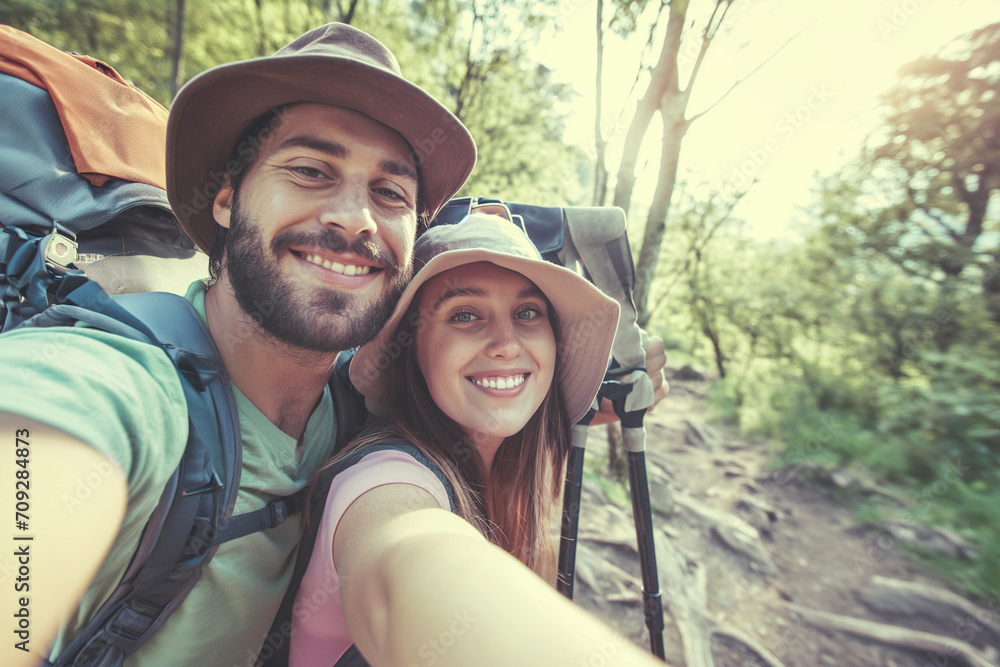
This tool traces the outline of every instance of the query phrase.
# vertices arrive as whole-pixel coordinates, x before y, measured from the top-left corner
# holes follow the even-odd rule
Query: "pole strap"
[[[645,369],[646,335],[637,325],[637,313],[632,296],[635,280],[635,270],[631,255],[627,236],[625,214],[621,209],[612,207],[568,207],[564,209],[568,236],[564,245],[563,257],[567,262],[578,259],[595,285],[620,304],[621,314],[611,353],[621,368]],[[654,402],[654,391],[651,379],[645,370],[635,370],[630,378],[631,390],[625,400],[625,411],[632,412],[648,409]]]

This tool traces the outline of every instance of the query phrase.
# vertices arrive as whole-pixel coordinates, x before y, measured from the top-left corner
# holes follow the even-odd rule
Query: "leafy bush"
[[[1000,478],[1000,359],[973,356],[967,352],[952,352],[947,354],[925,354],[920,361],[929,383],[913,386],[898,386],[887,389],[882,401],[882,415],[878,427],[879,433],[905,441],[910,473],[922,480],[932,480],[944,465],[957,461],[970,470],[968,479],[996,483]]]

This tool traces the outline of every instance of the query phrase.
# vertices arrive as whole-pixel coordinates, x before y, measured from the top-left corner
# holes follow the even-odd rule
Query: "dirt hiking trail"
[[[853,493],[883,493],[842,471],[827,472],[804,463],[769,471],[767,443],[746,440],[718,426],[705,424],[707,381],[668,371],[671,393],[647,418],[647,462],[653,508],[660,585],[664,597],[666,661],[676,667],[733,667],[746,665],[888,667],[1000,666],[1000,612],[977,606],[951,592],[947,584],[909,562],[900,545],[915,539],[925,547],[951,551],[965,557],[978,557],[959,537],[929,528],[903,524],[881,528],[859,525],[851,510],[833,498],[841,488]],[[630,504],[619,505],[588,481],[583,489],[575,591],[576,603],[595,612],[640,646],[650,646],[642,612],[639,563]],[[605,462],[607,446],[604,426],[590,431],[587,457]]]

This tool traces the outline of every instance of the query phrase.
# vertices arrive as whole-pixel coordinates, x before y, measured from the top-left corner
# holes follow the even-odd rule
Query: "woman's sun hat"
[[[498,216],[473,214],[458,224],[432,227],[417,240],[414,250],[414,269],[418,272],[402,295],[389,321],[376,338],[358,350],[351,364],[350,375],[354,386],[365,396],[368,409],[375,414],[385,415],[390,388],[386,370],[394,357],[400,355],[402,343],[413,344],[412,336],[402,342],[396,332],[421,286],[434,276],[457,267],[478,262],[489,262],[522,275],[533,282],[545,295],[557,316],[558,368],[555,376],[564,398],[571,424],[578,422],[590,408],[606,372],[619,317],[620,305],[575,272],[545,261],[525,233],[513,223]]]
[[[307,32],[271,56],[217,66],[193,78],[178,93],[170,109],[167,129],[166,182],[169,201],[182,227],[204,251],[211,245],[217,225],[211,205],[223,182],[239,136],[255,118],[278,106],[300,102],[320,103],[355,110],[396,131],[408,142],[419,173],[420,198],[428,220],[463,186],[476,162],[476,146],[466,127],[455,116],[421,88],[403,78],[397,60],[385,46],[367,33],[345,24],[331,23]]]

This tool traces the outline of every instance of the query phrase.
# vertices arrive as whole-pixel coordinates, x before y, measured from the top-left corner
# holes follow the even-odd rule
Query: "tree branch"
[[[348,24],[351,24],[358,4],[358,0],[350,0],[348,7],[345,11],[338,1],[338,9],[340,14],[341,22]]]
[[[935,222],[937,222],[941,229],[957,242],[959,241],[958,235],[948,222],[943,219],[939,216],[934,214],[929,210],[923,207],[919,207],[914,210],[919,211]]]
[[[473,61],[472,52],[475,36],[476,26],[482,21],[482,17],[479,12],[478,8],[474,2],[472,9],[473,17],[473,21],[469,36],[466,52],[465,73],[456,95],[456,99],[455,116],[462,120],[462,114],[466,101],[465,97],[468,91],[468,85],[474,77],[474,69],[476,65]]]
[[[737,195],[730,203],[728,209],[716,221],[713,225],[709,226],[708,231],[699,241],[696,237],[685,253],[683,265],[673,280],[660,295],[649,310],[650,317],[662,306],[674,288],[690,267],[692,262],[692,256],[697,254],[699,257],[714,235],[729,218],[737,203],[747,194],[748,190]],[[712,211],[711,206],[713,199],[706,203],[706,208],[701,218],[699,227],[704,228],[709,215]]]
[[[644,49],[647,53],[652,51],[653,42],[658,25],[664,9],[668,6],[668,2],[661,0],[661,4],[659,12],[650,29],[646,44]],[[640,59],[640,66],[637,71],[636,76],[628,93],[624,99],[627,100],[631,98],[639,82],[639,80],[643,72],[653,68],[641,66],[642,60],[646,57],[643,55]],[[619,126],[626,109],[626,105],[622,105],[615,123],[615,127]]]
[[[712,104],[707,108],[691,117],[688,122],[692,123],[709,112],[725,99],[737,86],[746,81],[777,55],[792,41],[802,33],[805,27],[790,38],[770,56],[762,62],[756,67],[746,76],[734,82],[730,88]]]
[[[685,96],[689,98],[706,54],[715,35],[721,26],[727,12],[733,0],[718,0],[702,34],[702,42],[688,81],[688,85],[684,92]],[[712,28],[716,15],[723,3],[725,3],[725,7],[714,31]]]

